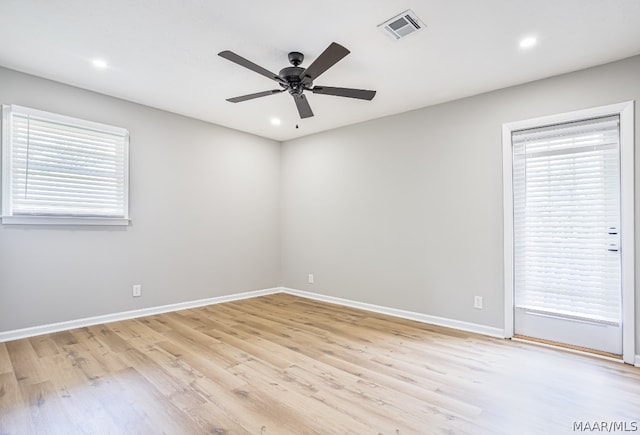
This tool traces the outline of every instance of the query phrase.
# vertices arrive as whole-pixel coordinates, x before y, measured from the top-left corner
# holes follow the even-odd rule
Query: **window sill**
[[[131,220],[127,218],[110,218],[88,217],[65,217],[43,216],[4,216],[2,219],[2,224],[15,225],[68,225],[111,226],[128,226]]]

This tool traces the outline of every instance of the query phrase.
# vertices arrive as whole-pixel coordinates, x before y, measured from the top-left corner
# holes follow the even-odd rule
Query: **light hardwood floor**
[[[600,359],[532,345],[491,338],[281,294],[89,327],[0,344],[0,434],[225,434],[229,433],[276,434],[547,434],[574,433],[573,422],[625,422],[627,429],[640,424],[640,369]]]

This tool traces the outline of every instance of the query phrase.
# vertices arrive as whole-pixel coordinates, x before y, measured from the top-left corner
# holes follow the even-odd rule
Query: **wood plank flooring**
[[[0,434],[370,434],[551,434],[574,433],[574,422],[623,422],[628,429],[640,424],[640,369],[588,356],[471,334],[281,294],[89,327],[0,344]]]

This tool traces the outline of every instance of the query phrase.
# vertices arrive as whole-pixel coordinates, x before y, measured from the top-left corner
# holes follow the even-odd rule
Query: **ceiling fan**
[[[226,101],[236,103],[288,91],[293,98],[301,118],[306,118],[314,116],[308,101],[304,95],[304,91],[309,91],[314,93],[367,100],[372,100],[377,91],[347,88],[322,86],[314,86],[313,82],[322,74],[351,52],[339,44],[333,42],[307,69],[299,66],[304,61],[304,55],[299,52],[289,52],[288,57],[289,61],[293,66],[283,68],[277,75],[231,51],[223,51],[217,54],[226,59],[275,81],[280,85],[280,89],[275,89],[227,99]]]

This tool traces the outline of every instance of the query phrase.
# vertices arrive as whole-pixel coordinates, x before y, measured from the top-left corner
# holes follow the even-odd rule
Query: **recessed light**
[[[107,64],[105,60],[96,58],[97,59],[93,59],[92,62],[93,66],[99,69],[105,69],[107,66]]]
[[[278,118],[272,118],[271,120],[271,124],[274,125],[279,125],[281,124],[281,120]]]
[[[523,39],[522,39],[519,44],[521,48],[529,48],[535,45],[537,41],[538,40],[534,37],[527,37]]]

